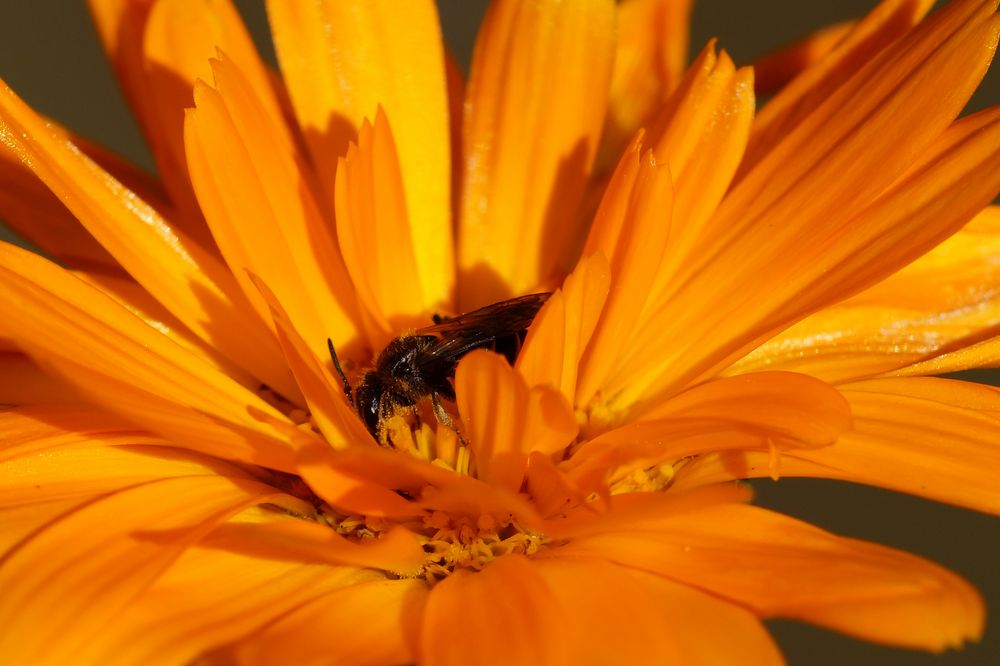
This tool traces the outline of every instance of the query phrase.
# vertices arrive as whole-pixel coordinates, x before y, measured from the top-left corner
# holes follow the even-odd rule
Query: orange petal
[[[223,265],[83,155],[56,130],[51,129],[4,85],[0,93],[0,123],[7,148],[17,154],[62,201],[88,230],[143,287],[197,335],[263,381],[279,390],[291,386],[287,370],[281,366],[280,350],[262,323],[249,312],[232,278]]]
[[[666,576],[744,606],[763,617],[788,617],[819,624],[866,640],[936,651],[958,646],[981,635],[985,609],[976,591],[958,576],[923,559],[878,545],[839,537],[799,521],[753,506],[729,504],[661,517],[649,510],[645,520],[632,522],[599,535],[579,538],[552,552],[562,558],[583,558],[598,562],[610,560],[626,566]],[[666,497],[645,494],[646,503],[665,503]]]
[[[350,461],[358,461],[358,458],[348,458],[348,464],[340,465],[341,457],[324,443],[316,442],[302,449],[299,454],[295,470],[316,494],[337,508],[352,514],[379,517],[406,517],[422,514],[422,509],[399,495],[391,485],[391,479],[380,479],[381,483],[367,479],[350,465]],[[367,467],[361,458],[362,468]]]
[[[740,174],[745,174],[811,113],[868,62],[917,24],[934,4],[931,0],[884,0],[876,8],[854,25],[825,58],[812,66],[803,68],[801,73],[765,104],[755,119],[750,143],[740,169]],[[836,37],[836,27],[823,30],[813,37],[823,41]],[[769,73],[766,65],[762,73],[755,64],[758,86],[766,84]],[[804,45],[812,47],[811,37]],[[779,52],[778,57],[782,59],[785,54]]]
[[[669,247],[663,264],[651,286],[649,300],[655,303],[671,285],[678,267],[690,260],[689,255],[730,184],[745,149],[754,115],[753,71],[748,67],[737,70],[725,50],[717,55],[711,42],[703,51],[675,92],[655,118],[646,141],[659,163],[668,165],[673,183],[674,194]]]
[[[580,225],[578,209],[593,160],[605,113],[614,52],[614,4],[608,0],[567,3],[548,0],[529,3],[502,1],[491,4],[477,40],[467,95],[464,140],[462,210],[459,231],[460,308],[466,310],[536,289],[567,271],[576,257]]]
[[[784,662],[777,647],[760,621],[744,608],[665,578],[595,559],[580,560],[562,556],[562,547],[550,550],[551,556],[538,558],[535,563],[541,582],[557,600],[560,621],[567,633],[566,648],[572,656],[569,663],[594,663],[735,664],[759,666],[780,666]]]
[[[483,350],[477,350],[465,356],[459,364],[456,372],[455,383],[458,407],[474,455],[478,478],[515,493],[520,490],[529,454],[535,450],[549,455],[560,451],[572,442],[578,431],[576,418],[562,394],[548,386],[529,387],[514,369],[510,367],[502,356]]]
[[[993,514],[1000,514],[996,475],[998,413],[1000,401],[995,388],[965,382],[928,378],[872,380],[849,385],[842,390],[856,412],[855,430],[842,436],[835,445],[821,451],[791,450],[781,459],[781,475],[841,479],[892,489]],[[754,451],[707,456],[692,460],[679,470],[673,487],[680,489],[768,475],[766,455]]]
[[[986,209],[962,230],[907,267],[843,303],[813,314],[741,359],[727,373],[740,373],[768,367],[803,372],[837,383],[882,374],[929,356],[935,359],[904,370],[908,374],[937,374],[967,369],[991,361],[985,346],[962,354],[956,347],[970,345],[983,335],[989,335],[1000,321],[1000,268],[995,260],[1000,254],[1000,206]],[[954,349],[946,359],[936,360],[939,353]]]
[[[355,335],[355,302],[329,225],[312,196],[305,166],[284,126],[276,123],[235,61],[224,58],[214,61],[215,89],[200,83],[195,90],[196,109],[188,111],[185,129],[187,155],[195,192],[222,253],[247,296],[264,318],[269,319],[267,307],[245,271],[250,270],[268,283],[316,355],[325,354],[327,337],[348,341]]]
[[[846,479],[919,495],[1000,515],[1000,496],[997,471],[1000,466],[1000,389],[966,382],[934,378],[894,378],[849,384],[841,388],[855,416],[855,430],[844,434],[829,451],[796,451],[792,455],[823,466],[823,476]]]
[[[91,13],[104,49],[130,107],[150,148],[160,176],[173,204],[178,207],[170,214],[173,228],[180,231],[190,240],[211,252],[212,241],[192,195],[183,159],[183,147],[171,144],[176,138],[176,128],[163,124],[164,115],[158,105],[161,97],[157,88],[164,84],[161,65],[156,65],[155,71],[146,57],[144,42],[153,5],[162,4],[153,0],[87,0]],[[145,197],[144,193],[133,190],[162,213],[167,212]],[[183,86],[172,79],[167,85],[175,88]],[[116,173],[103,164],[100,159],[94,160],[117,177]]]
[[[712,222],[703,250],[714,250],[729,243],[764,217],[777,224],[794,211],[797,222],[790,231],[824,213],[837,212],[836,220],[858,213],[877,195],[901,175],[958,115],[987,70],[996,46],[997,26],[993,0],[967,0],[952,3],[875,57],[823,100],[759,162],[727,197]],[[929,91],[948,89],[949,95],[933,95]]]
[[[212,71],[208,61],[221,51],[237,63],[262,104],[275,122],[282,122],[282,115],[270,83],[268,70],[261,60],[237,10],[229,0],[158,0],[152,5],[143,32],[143,52],[146,70],[147,104],[154,124],[146,130],[157,135],[152,144],[158,149],[157,164],[159,172],[172,174],[163,178],[171,187],[173,197],[189,209],[198,210],[188,177],[183,138],[184,109],[194,106],[193,91],[196,80],[212,81]]]
[[[19,352],[1,352],[0,357],[0,405],[63,404],[81,403],[84,398],[67,383],[47,373],[26,355]]]
[[[159,440],[160,446],[149,446],[154,438],[147,434],[137,436],[124,433],[105,434],[99,442],[84,441],[77,444],[66,443],[66,433],[49,434],[45,443],[53,444],[41,455],[25,455],[5,461],[0,468],[0,506],[10,507],[75,499],[83,501],[132,486],[161,479],[183,476],[210,476],[225,472],[231,475],[241,475],[239,469],[215,459],[169,448],[169,443]],[[36,441],[31,443],[39,447],[43,442]]]
[[[692,0],[627,0],[617,4],[617,45],[611,82],[609,104],[598,157],[598,171],[611,170],[635,131],[648,126],[651,119],[680,81],[688,57],[689,27]]]
[[[247,481],[217,476],[195,476],[156,481],[121,491],[89,504],[50,525],[4,557],[0,569],[0,585],[5,590],[0,602],[0,651],[14,663],[56,664],[73,662],[77,650],[98,633],[112,617],[153,581],[190,545],[227,516],[250,504],[266,501],[274,489]]]
[[[564,620],[563,613],[550,586],[539,574],[532,562],[518,554],[496,558],[481,571],[458,571],[437,584],[431,591],[426,603],[419,648],[420,661],[447,666],[473,663],[492,666],[507,664],[572,664],[573,645],[568,639],[571,625]]]
[[[253,393],[128,312],[115,301],[37,255],[9,245],[0,245],[0,301],[9,315],[10,334],[46,370],[67,379],[97,404],[171,438],[176,444],[226,458],[233,458],[287,470],[291,463],[291,446],[277,439],[276,433],[248,414],[249,408],[282,420],[282,416]]]
[[[289,364],[309,407],[310,415],[325,438],[327,443],[336,448],[344,448],[352,445],[373,443],[371,436],[343,396],[343,389],[334,387],[338,380],[333,378],[325,362],[320,362],[291,322],[276,297],[261,279],[252,274],[251,278],[269,306],[279,339]]]
[[[600,252],[609,259],[611,276],[610,289],[580,368],[577,404],[587,405],[611,370],[621,349],[628,345],[650,292],[650,286],[661,267],[668,240],[672,238],[671,215],[673,200],[673,186],[669,164],[659,161],[652,150],[644,150],[641,141],[635,141],[621,161],[612,178],[596,216],[584,249],[585,257]]]
[[[120,271],[118,264],[110,255],[86,230],[47,187],[10,151],[0,150],[0,218],[13,231],[65,265],[73,267],[85,267],[106,271]]]
[[[954,351],[941,353],[923,361],[918,362],[890,373],[897,376],[911,376],[936,375],[978,368],[991,368],[1000,367],[1000,337],[993,337]]]
[[[279,663],[311,664],[340,663],[402,664],[416,662],[415,647],[427,591],[423,580],[374,580],[343,587],[285,615],[281,619],[243,641],[234,649],[238,663],[250,666],[266,666]],[[317,631],[316,627],[351,627],[350,631]]]
[[[227,358],[217,349],[209,345],[195,335],[146,291],[126,274],[112,273],[74,271],[73,275],[87,284],[100,290],[112,298],[128,311],[135,315],[173,341],[204,360],[247,387],[255,389],[259,386],[259,382]]]
[[[412,577],[420,565],[424,563],[426,555],[412,533],[403,528],[397,528],[378,538],[358,543],[350,540],[334,531],[331,527],[315,522],[297,519],[265,523],[234,523],[221,526],[217,531],[220,536],[252,544],[257,556],[267,559],[281,559],[315,563],[338,564],[386,570],[404,577]]]
[[[112,415],[89,406],[71,405],[31,405],[0,411],[0,460],[69,447],[139,444],[154,445],[160,443],[161,439]]]
[[[755,220],[756,200],[747,204],[746,216],[730,219],[728,228],[715,227],[737,211],[733,205],[747,192],[749,177],[728,196],[690,256],[698,258],[686,266],[688,279],[679,276],[675,292],[645,326],[629,357],[624,358],[613,386],[623,391],[618,400],[625,404],[645,392],[667,391],[716,368],[805,315],[860,291],[918,257],[962,226],[994,196],[1000,186],[1000,121],[995,110],[962,119],[926,146],[904,176],[874,199],[852,183],[857,171],[870,171],[872,178],[884,179],[880,172],[903,166],[898,151],[918,136],[896,140],[897,124],[907,122],[925,139],[934,126],[958,109],[993,53],[1000,16],[970,22],[969,26],[915,69],[907,69],[912,76],[847,138]],[[957,95],[944,101],[926,92],[946,85]],[[907,114],[923,108],[927,113],[905,117],[896,111],[905,107]],[[872,155],[884,152],[885,162],[873,162]],[[844,171],[840,160],[851,160],[852,167]],[[827,198],[834,189],[842,194],[840,199]],[[787,163],[806,169],[795,157]],[[965,71],[956,90],[954,78]],[[881,86],[876,77],[869,84]]]
[[[830,445],[851,426],[850,409],[843,397],[829,385],[804,375],[777,372],[755,374],[705,383],[652,408],[640,416],[643,420],[612,429],[588,441],[578,448],[564,467],[572,480],[588,490],[595,490],[622,466],[627,470],[646,467],[695,455],[731,449],[755,449],[773,446],[781,450]]]
[[[777,93],[790,82],[806,71],[818,66],[828,55],[855,28],[855,21],[847,21],[826,26],[803,38],[764,55],[753,62],[755,94],[759,96]]]
[[[529,386],[549,385],[559,390],[571,405],[575,404],[580,360],[600,319],[610,283],[610,268],[604,254],[597,253],[580,262],[577,268],[565,280],[562,288],[551,295],[532,323],[515,365]]]
[[[402,4],[388,0],[324,0],[302,3],[269,0],[267,7],[278,57],[305,139],[326,191],[331,212],[337,160],[345,154],[364,118],[372,119],[380,105],[391,122],[398,152],[408,218],[413,239],[421,289],[428,303],[443,304],[452,302],[454,283],[451,212],[451,171],[449,141],[448,103],[443,45],[435,5],[429,0]]]
[[[130,666],[134,664],[184,664],[209,661],[205,653],[215,656],[217,648],[251,641],[260,636],[266,626],[293,613],[296,609],[341,587],[371,578],[371,574],[351,568],[340,568],[258,557],[250,545],[211,535],[203,545],[190,548],[151,585],[74,653],[73,663],[90,663],[108,666]],[[315,632],[316,625],[307,625],[312,633],[327,636],[342,636],[339,631]]]
[[[360,127],[357,146],[353,142],[336,170],[336,224],[338,241],[351,279],[358,294],[360,305],[366,309],[374,326],[368,337],[372,349],[381,349],[402,330],[413,327],[439,304],[426,299],[418,269],[415,250],[418,242],[409,223],[402,178],[396,147],[386,116],[380,106],[373,125],[366,120]]]

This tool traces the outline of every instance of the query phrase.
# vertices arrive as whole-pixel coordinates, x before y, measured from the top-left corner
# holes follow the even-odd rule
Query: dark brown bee
[[[372,370],[367,371],[353,390],[342,370],[332,342],[327,340],[334,366],[343,381],[345,394],[376,440],[385,445],[383,424],[401,408],[412,408],[423,398],[430,397],[437,420],[457,432],[457,428],[441,403],[441,397],[454,401],[455,395],[452,383],[458,363],[463,356],[476,349],[488,349],[504,355],[511,364],[516,358],[529,326],[550,293],[536,293],[498,302],[468,313],[446,318],[435,316],[433,325],[393,339],[379,354]]]

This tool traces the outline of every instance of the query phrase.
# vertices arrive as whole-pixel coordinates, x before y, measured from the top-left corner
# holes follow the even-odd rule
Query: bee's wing
[[[454,367],[462,356],[477,348],[490,348],[499,340],[522,335],[527,329],[551,293],[536,293],[498,302],[468,313],[443,319],[437,324],[415,331],[413,335],[433,337],[434,341],[420,353],[416,363],[423,371],[447,370],[446,375],[453,375]]]

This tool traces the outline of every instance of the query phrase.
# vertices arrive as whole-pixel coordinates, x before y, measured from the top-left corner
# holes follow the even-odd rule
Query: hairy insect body
[[[457,428],[441,404],[441,398],[455,400],[455,392],[452,383],[458,363],[468,353],[476,349],[489,349],[505,356],[511,364],[515,360],[530,324],[548,297],[549,293],[538,293],[503,301],[459,316],[447,318],[436,317],[433,325],[393,339],[377,356],[373,369],[365,373],[354,391],[342,371],[331,341],[330,350],[335,367],[343,380],[345,392],[370,433],[382,444],[387,444],[384,424],[402,409],[413,409],[424,397],[431,399],[437,419],[457,432]]]

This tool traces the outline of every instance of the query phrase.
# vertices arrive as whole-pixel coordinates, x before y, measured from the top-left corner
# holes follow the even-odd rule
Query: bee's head
[[[356,386],[353,395],[354,407],[371,434],[378,440],[378,430],[381,398],[384,392],[384,386],[378,375],[373,372],[368,372],[364,376],[360,384]]]

